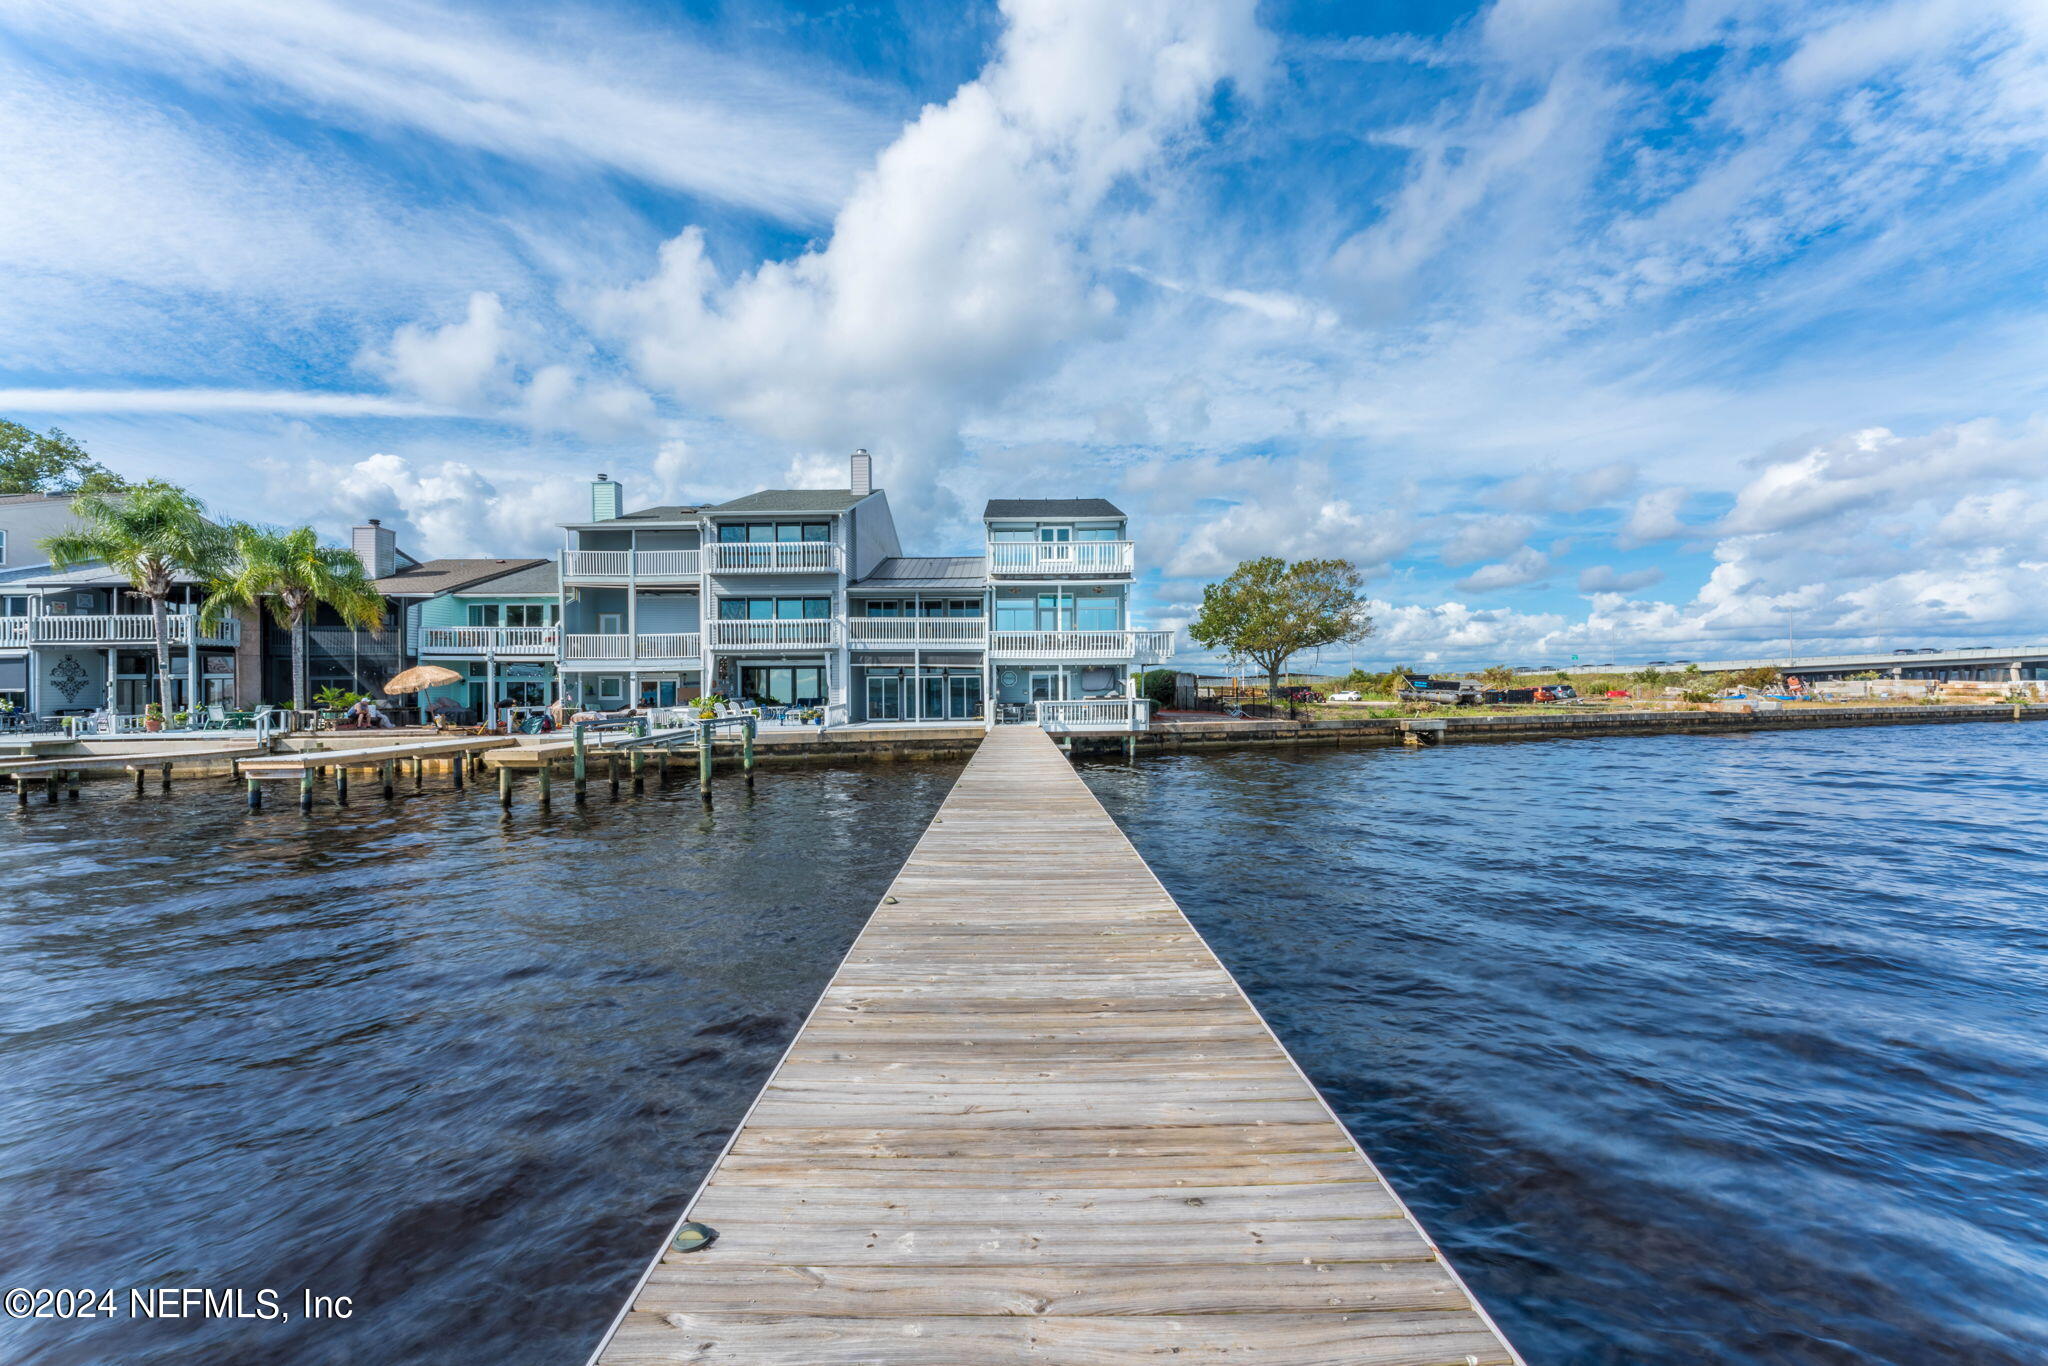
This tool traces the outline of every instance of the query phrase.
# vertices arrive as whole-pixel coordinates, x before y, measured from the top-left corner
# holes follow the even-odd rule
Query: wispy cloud
[[[276,414],[310,416],[428,418],[476,415],[432,404],[377,394],[187,388],[165,389],[29,389],[0,389],[0,410],[28,413]]]

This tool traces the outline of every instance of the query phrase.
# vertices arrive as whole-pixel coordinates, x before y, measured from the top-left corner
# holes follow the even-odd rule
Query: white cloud
[[[1694,532],[1679,515],[1691,496],[1686,489],[1675,487],[1668,487],[1647,492],[1635,500],[1617,542],[1624,548],[1632,548],[1659,541],[1686,537]]]
[[[1454,566],[1498,558],[1524,546],[1536,527],[1534,519],[1518,516],[1489,514],[1465,517],[1459,520],[1455,531],[1438,552],[1438,558],[1445,564]]]
[[[377,516],[399,533],[402,548],[421,558],[541,554],[555,537],[554,526],[583,504],[584,482],[564,475],[488,469],[461,459],[422,463],[398,454],[378,453],[353,462],[311,461],[272,462],[268,470],[274,505],[291,507],[294,516],[350,526]]]
[[[180,388],[176,389],[0,389],[0,408],[21,412],[78,413],[244,414],[263,413],[340,417],[452,417],[454,411],[423,402],[374,394],[307,391],[277,391]]]
[[[1663,580],[1664,571],[1654,566],[1627,572],[1618,571],[1610,565],[1596,565],[1583,570],[1578,577],[1577,586],[1581,593],[1602,593],[1625,594],[1649,587]]]
[[[1494,591],[1532,584],[1542,579],[1550,569],[1549,555],[1526,545],[1506,560],[1485,565],[1460,579],[1456,585],[1461,591],[1472,592]]]
[[[506,398],[515,342],[502,303],[495,294],[481,291],[470,294],[463,318],[438,327],[417,323],[400,326],[386,348],[365,351],[359,363],[396,387],[410,391],[435,404],[452,409],[481,408]]]

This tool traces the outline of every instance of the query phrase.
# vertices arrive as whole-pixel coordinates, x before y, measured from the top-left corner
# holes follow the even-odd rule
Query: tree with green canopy
[[[1279,557],[1262,557],[1241,563],[1223,583],[1205,585],[1200,612],[1188,628],[1191,639],[1208,648],[1223,650],[1232,659],[1253,662],[1266,671],[1268,698],[1278,697],[1280,676],[1288,660],[1298,653],[1327,646],[1356,643],[1371,635],[1373,628],[1361,590],[1362,576],[1353,564],[1343,559],[1307,559],[1291,563]]]
[[[181,574],[207,582],[223,569],[229,549],[228,533],[207,518],[202,504],[183,489],[157,480],[122,490],[96,490],[78,493],[70,507],[80,527],[48,537],[40,545],[58,571],[98,562],[127,577],[132,589],[150,603],[156,653],[159,700],[166,712],[171,711],[168,600]]]
[[[292,709],[305,711],[307,695],[307,630],[311,614],[324,603],[352,626],[371,630],[383,624],[386,601],[366,574],[360,560],[348,549],[322,545],[312,527],[278,529],[238,523],[232,530],[233,562],[230,569],[216,579],[201,614],[208,623],[224,618],[236,610],[257,611],[267,606],[274,620],[289,630],[292,643]]]
[[[18,423],[0,418],[0,495],[39,493],[107,493],[124,487],[123,480],[91,457],[76,440],[55,427],[42,434]]]

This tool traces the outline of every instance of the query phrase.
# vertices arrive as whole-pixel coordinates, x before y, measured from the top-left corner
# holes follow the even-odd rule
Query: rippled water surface
[[[752,801],[724,780],[708,822],[694,790],[502,816],[490,795],[437,793],[323,809],[309,822],[287,801],[248,817],[235,790],[214,782],[136,800],[122,784],[89,785],[78,808],[0,806],[0,1263],[6,1285],[265,1287],[354,1297],[348,1322],[18,1323],[0,1319],[0,1361],[92,1366],[581,1362],[718,1150],[957,773],[953,764],[763,773]]]
[[[2048,1349],[2048,726],[1966,726],[1439,747],[1431,750],[1238,752],[1089,767],[1091,784],[1531,1363],[1870,1363],[2040,1366]]]
[[[1739,737],[1673,737],[1395,750],[1235,752],[1084,766],[1090,782],[1533,1363],[2038,1363],[2048,1360],[2048,816],[2048,727],[1974,725]],[[286,803],[249,817],[225,785],[142,798],[96,784],[77,808],[0,806],[0,1265],[7,1285],[267,1287],[354,1297],[346,1323],[0,1323],[0,1360],[50,1366],[277,1363],[555,1363],[580,1361],[734,1124],[958,769],[905,765],[764,774],[752,801],[724,780],[708,823],[690,791],[543,813],[440,792],[302,817]]]

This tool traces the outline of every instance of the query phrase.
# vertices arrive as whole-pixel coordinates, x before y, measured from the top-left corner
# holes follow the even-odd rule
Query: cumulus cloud
[[[1625,594],[1649,587],[1663,580],[1665,571],[1653,566],[1625,573],[1605,564],[1588,567],[1578,575],[1577,588],[1583,593],[1608,593]]]
[[[1460,519],[1454,532],[1438,552],[1438,557],[1444,564],[1456,566],[1503,556],[1524,545],[1535,529],[1536,523],[1528,517],[1501,515],[1478,515]]]
[[[1618,537],[1618,543],[1624,548],[1632,548],[1658,541],[1680,538],[1693,533],[1679,515],[1691,496],[1686,489],[1675,487],[1667,487],[1646,493],[1637,498]]]
[[[959,430],[967,415],[1049,365],[1061,345],[1104,332],[1114,303],[1082,241],[1105,198],[1140,175],[1194,124],[1222,83],[1259,84],[1273,48],[1246,0],[1074,6],[1043,0],[1009,0],[999,53],[991,65],[944,104],[928,107],[878,159],[837,214],[829,243],[723,279],[701,228],[692,227],[665,245],[654,277],[606,298],[599,313],[621,334],[644,379],[789,442],[831,449],[867,445],[889,462],[891,483],[928,496],[941,462],[959,454]]]
[[[583,504],[581,482],[560,474],[511,472],[453,459],[428,463],[393,454],[377,453],[353,462],[307,461],[272,465],[267,473],[278,506],[291,506],[295,515],[349,526],[377,516],[398,531],[403,548],[420,558],[544,554],[555,539],[554,526]]]
[[[1485,565],[1460,579],[1456,585],[1461,591],[1472,592],[1492,591],[1532,584],[1543,578],[1550,569],[1550,557],[1532,547],[1525,546],[1506,560]]]

